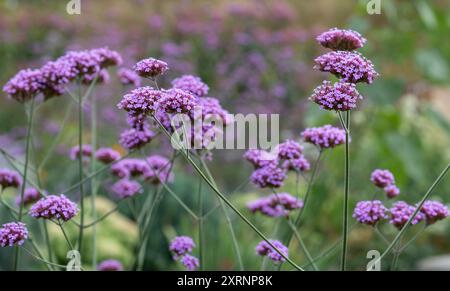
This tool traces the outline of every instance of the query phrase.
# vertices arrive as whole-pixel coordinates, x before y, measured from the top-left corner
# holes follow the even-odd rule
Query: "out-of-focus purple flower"
[[[355,50],[364,46],[366,39],[362,37],[360,33],[352,30],[348,30],[333,28],[321,34],[317,37],[317,41],[324,47],[329,48],[333,50],[337,50],[348,51]]]
[[[387,208],[383,205],[381,201],[377,200],[372,201],[362,201],[358,202],[354,210],[353,217],[360,223],[369,225],[373,226],[381,220],[388,218],[387,212],[388,212]]]
[[[40,70],[44,81],[42,91],[46,99],[47,99],[53,96],[58,96],[64,94],[65,89],[64,87],[74,79],[76,78],[78,72],[74,67],[72,62],[70,62],[64,59],[62,59],[55,61],[51,61],[45,64]]]
[[[129,180],[126,178],[118,181],[112,185],[111,189],[120,199],[124,199],[130,197],[131,197],[137,194],[142,190],[142,186],[137,182],[135,181]]]
[[[202,118],[203,122],[207,123],[212,122],[218,123],[217,122],[221,121],[223,126],[229,125],[232,121],[231,117],[227,110],[223,109],[218,99],[210,97],[197,98],[197,103],[194,111],[192,112],[191,117],[195,120],[198,118]]]
[[[195,96],[199,97],[203,97],[207,95],[209,90],[209,87],[198,77],[190,75],[183,75],[182,77],[174,79],[172,83],[173,88],[178,89],[180,89],[195,95]]]
[[[286,140],[286,141],[278,145],[278,155],[279,159],[284,160],[297,159],[301,157],[302,156],[303,148],[299,143],[293,140]]]
[[[158,184],[162,182],[162,181],[167,182],[172,182],[174,178],[173,172],[170,172],[171,164],[170,160],[162,156],[158,155],[152,155],[146,159],[149,168],[143,175],[145,180],[153,184]]]
[[[256,253],[261,256],[266,256],[274,262],[277,263],[284,262],[285,260],[286,259],[271,246],[265,241],[261,241],[256,247]],[[277,240],[268,240],[286,257],[288,257],[288,248],[279,241]]]
[[[186,91],[179,89],[172,89],[168,90],[165,90],[163,96],[158,102],[158,107],[163,111],[167,113],[189,113],[193,110],[197,103],[197,98],[192,94]]]
[[[96,159],[101,162],[107,164],[111,163],[120,159],[121,158],[121,154],[117,151],[111,148],[100,148],[96,151],[95,155]]]
[[[134,65],[133,70],[140,76],[146,78],[154,78],[160,75],[163,75],[169,68],[167,63],[163,61],[152,58],[148,58],[142,60],[138,62]]]
[[[278,194],[273,194],[267,197],[261,198],[251,202],[247,204],[247,208],[253,213],[260,212],[265,215],[271,217],[277,217],[284,216],[288,217],[292,210],[299,209],[303,207],[303,200],[296,198],[291,195],[287,193],[276,193]]]
[[[123,271],[123,266],[120,261],[112,259],[108,259],[101,262],[97,267],[97,271]]]
[[[0,229],[0,246],[3,247],[22,246],[25,241],[28,237],[28,231],[25,224],[21,222],[12,222],[1,225],[3,226]]]
[[[88,85],[89,85],[95,81],[95,84],[99,84],[108,83],[110,79],[110,76],[107,70],[105,69],[101,69],[100,71],[93,75],[84,75],[82,80],[81,81],[83,84]]]
[[[91,145],[85,144],[82,146],[81,154],[85,162],[88,162],[92,155],[92,149]],[[72,147],[69,155],[71,160],[76,160],[78,159],[80,154],[80,150],[79,145]]]
[[[62,221],[67,221],[76,216],[79,210],[76,204],[70,200],[64,195],[50,195],[41,199],[32,206],[29,212],[31,216],[37,219],[42,218],[56,221],[60,223]]]
[[[309,171],[311,167],[309,162],[303,155],[296,159],[293,159],[287,160],[283,162],[282,167],[283,168],[289,171],[301,172],[305,171]]]
[[[389,199],[397,197],[400,193],[400,189],[396,186],[392,184],[385,187],[383,189]]]
[[[377,169],[372,172],[370,180],[376,186],[380,188],[382,188],[395,184],[395,182],[394,175],[388,170],[381,169]]]
[[[135,71],[125,68],[120,68],[117,72],[118,77],[122,85],[132,85],[136,87],[138,87],[141,85],[141,81],[140,77]]]
[[[147,86],[134,89],[129,93],[123,96],[122,100],[117,104],[118,109],[123,109],[133,114],[146,114],[152,112],[156,109],[156,105],[159,100],[166,94],[161,91],[157,90]]]
[[[410,205],[403,201],[401,201],[394,203],[391,209],[390,207],[391,218],[390,223],[399,229],[399,230],[403,228],[403,227],[413,214],[416,209],[415,207]],[[425,215],[420,212],[419,211],[412,221],[412,225],[415,225],[425,219]]]
[[[251,176],[250,179],[252,183],[261,188],[278,188],[282,186],[287,176],[285,170],[273,164],[269,164],[254,171]]]
[[[171,242],[169,246],[169,250],[173,253],[174,257],[174,261],[185,255],[191,253],[195,246],[193,239],[187,236],[176,236]]]
[[[104,48],[98,48],[90,50],[89,52],[92,56],[96,58],[101,68],[103,68],[111,66],[121,65],[123,61],[121,56],[118,52],[111,50],[106,47],[102,47]]]
[[[147,144],[152,140],[155,135],[155,133],[146,127],[145,126],[142,130],[138,130],[133,128],[126,130],[121,133],[119,141],[120,143],[125,149],[130,150],[138,149]]]
[[[24,103],[30,100],[40,93],[42,88],[42,72],[37,69],[25,69],[20,71],[5,84],[2,90],[9,95],[13,99],[21,103]]]
[[[37,189],[33,188],[26,188],[24,194],[23,203],[25,206],[36,202],[37,201],[41,198],[41,194]],[[22,201],[21,199],[21,195],[18,195],[16,198],[16,205],[20,206]]]
[[[433,224],[438,221],[444,219],[449,216],[449,212],[448,208],[445,205],[438,201],[425,201],[420,211],[425,215],[426,224],[429,225]]]
[[[315,68],[321,71],[331,73],[342,79],[342,81],[352,83],[364,82],[371,84],[378,75],[371,61],[365,58],[360,54],[355,52],[341,51],[333,51],[318,57],[315,60]]]
[[[22,183],[22,178],[17,172],[6,169],[0,169],[0,186],[4,189],[9,187],[18,188]]]
[[[277,156],[270,153],[266,151],[258,149],[249,149],[251,150],[247,150],[243,157],[248,161],[257,169],[261,168],[270,164],[276,165],[278,163],[278,159]]]
[[[350,110],[356,108],[356,104],[358,99],[362,99],[362,97],[356,89],[356,85],[352,83],[338,82],[333,84],[328,81],[323,81],[323,84],[315,89],[312,96],[311,95],[310,100],[318,104],[323,109],[328,110],[345,111]]]
[[[187,254],[183,256],[180,261],[185,266],[188,271],[193,271],[197,268],[198,268],[200,264],[198,259],[191,255]]]
[[[311,143],[322,149],[333,148],[337,146],[345,143],[345,130],[329,125],[324,125],[326,126],[318,127],[308,128],[304,130],[301,134],[305,142]]]
[[[127,158],[129,159],[124,159],[111,166],[111,170],[113,175],[117,177],[122,178],[137,177],[143,175],[149,171],[149,167],[147,162],[143,160],[139,159],[131,158]]]

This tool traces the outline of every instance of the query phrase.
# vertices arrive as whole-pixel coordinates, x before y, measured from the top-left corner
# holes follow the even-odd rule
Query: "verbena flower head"
[[[120,178],[135,177],[137,177],[143,175],[149,171],[149,167],[146,161],[139,159],[131,158],[127,158],[129,159],[124,159],[111,166],[111,170],[113,175]]]
[[[198,97],[203,97],[207,95],[209,90],[209,87],[198,77],[190,75],[183,75],[182,77],[174,79],[172,83],[173,88],[178,89],[189,92],[194,95]]]
[[[43,87],[42,85],[43,79],[41,70],[36,69],[25,69],[20,71],[4,85],[3,90],[8,95],[13,99],[21,103],[24,103],[30,100],[40,93]]]
[[[366,39],[362,37],[360,33],[352,30],[348,30],[333,28],[321,34],[317,37],[317,41],[323,46],[330,49],[335,50],[349,51],[357,49],[363,47],[366,42]]]
[[[63,95],[65,91],[65,86],[71,82],[72,80],[76,78],[78,72],[74,67],[72,62],[63,59],[55,61],[51,61],[45,64],[40,70],[42,75],[43,83],[42,92],[46,99],[55,96]]]
[[[290,171],[298,172],[309,171],[311,167],[311,166],[308,160],[302,155],[299,158],[287,160],[282,163],[282,168],[287,170]]]
[[[444,219],[449,216],[449,211],[447,207],[445,205],[438,201],[425,201],[420,211],[425,215],[426,224],[429,225],[433,224],[440,220]]]
[[[193,239],[187,236],[176,236],[171,242],[169,246],[169,250],[173,253],[174,257],[175,261],[176,260],[180,257],[185,255],[191,253],[195,246]]]
[[[280,254],[271,246],[265,241],[261,241],[256,247],[256,253],[261,256],[266,256],[270,259],[275,263],[285,262],[285,258]],[[279,241],[277,240],[268,240],[286,257],[288,257],[288,248]]]
[[[101,262],[97,267],[97,271],[123,271],[123,266],[120,261],[112,259],[108,259]]]
[[[22,178],[17,172],[6,169],[0,169],[0,186],[4,189],[9,187],[18,188],[22,183]]]
[[[273,194],[267,197],[258,199],[247,204],[247,208],[253,213],[260,212],[265,215],[271,217],[277,217],[284,216],[288,217],[292,210],[299,209],[303,207],[303,201],[300,199],[298,199],[287,193],[276,193],[278,194]]]
[[[122,132],[119,139],[119,143],[126,149],[130,151],[131,150],[138,149],[149,143],[154,138],[155,134],[155,133],[146,127],[145,127],[141,130],[140,130],[133,128],[126,130]]]
[[[180,261],[185,267],[188,271],[193,271],[198,268],[200,264],[198,259],[191,255],[187,254],[183,256],[182,257]]]
[[[0,246],[3,247],[22,246],[25,241],[28,237],[28,231],[25,224],[20,222],[12,222],[1,225],[3,226],[0,229]]]
[[[378,187],[383,188],[387,186],[395,184],[395,181],[394,176],[389,170],[381,169],[377,169],[372,172],[371,177],[370,179],[373,184]]]
[[[41,198],[41,194],[38,189],[32,188],[29,188],[25,189],[23,200],[23,204],[26,206],[30,204],[34,203],[37,201]],[[21,195],[18,195],[16,198],[15,203],[16,201],[16,205],[20,206],[22,203]]]
[[[156,109],[156,105],[159,100],[165,95],[162,91],[153,89],[152,87],[147,86],[134,89],[123,97],[121,101],[117,105],[118,109],[123,109],[133,114],[147,114],[152,112]]]
[[[89,161],[93,153],[91,145],[85,144],[83,144],[81,150],[81,154],[85,162]],[[80,154],[80,150],[79,145],[73,147],[72,148],[69,155],[71,160],[76,160],[78,159]]]
[[[76,216],[79,210],[76,204],[68,199],[65,195],[50,195],[41,199],[32,206],[29,212],[31,216],[37,219],[42,218],[47,219],[61,223],[63,221],[67,221]]]
[[[89,85],[95,81],[95,84],[99,84],[108,83],[110,79],[110,76],[107,70],[105,69],[101,69],[100,71],[93,75],[84,75],[81,81],[84,85]]]
[[[396,186],[392,184],[393,185],[389,185],[383,188],[384,192],[386,193],[387,197],[391,199],[397,197],[400,193],[400,189]]]
[[[139,76],[147,78],[153,78],[164,74],[169,68],[167,63],[163,61],[152,58],[148,58],[140,61],[135,64],[133,68],[134,70]]]
[[[360,54],[355,52],[341,51],[333,51],[318,57],[315,60],[315,68],[321,71],[331,73],[340,78],[345,82],[353,83],[364,82],[371,84],[378,75],[371,61],[365,58]]]
[[[114,66],[121,65],[123,62],[121,55],[118,52],[111,50],[107,47],[102,47],[104,48],[99,48],[93,49],[89,51],[92,56],[96,58],[101,68],[105,68],[110,66]]]
[[[111,148],[100,148],[96,151],[95,155],[96,159],[101,162],[105,164],[109,164],[120,159],[121,158],[121,154],[117,151]]]
[[[410,205],[403,201],[399,201],[394,204],[393,205],[391,209],[390,208],[391,218],[390,223],[399,229],[399,230],[403,228],[403,227],[412,215],[416,209],[415,207]],[[416,225],[426,217],[420,212],[418,212],[418,213],[414,218],[412,221],[412,225]]]
[[[377,200],[372,201],[362,201],[358,202],[354,210],[353,217],[360,223],[369,225],[373,226],[381,220],[388,218],[387,212],[388,212],[387,208],[383,205],[381,201]]]
[[[162,98],[158,100],[158,107],[163,111],[167,113],[189,113],[193,110],[197,103],[197,98],[192,94],[186,91],[179,89],[171,89],[169,90],[164,90],[164,94]]]
[[[275,166],[278,162],[277,156],[272,155],[268,152],[263,150],[257,149],[249,149],[251,150],[247,150],[243,157],[248,161],[257,169],[261,168],[270,164],[275,164]]]
[[[282,160],[284,160],[297,159],[301,157],[303,152],[303,147],[297,142],[293,140],[286,140],[286,141],[278,145],[277,150],[278,148],[278,158]]]
[[[263,167],[256,169],[252,174],[250,178],[251,182],[257,186],[261,188],[278,188],[282,186],[287,176],[285,170],[273,164],[270,164]]]
[[[143,175],[145,180],[153,184],[158,184],[162,182],[169,182],[173,181],[174,177],[173,173],[170,171],[171,165],[170,160],[162,156],[158,155],[152,155],[146,159],[149,168]]]
[[[118,181],[112,185],[111,189],[120,199],[124,199],[130,197],[131,197],[141,192],[142,188],[142,187],[139,183],[135,181],[129,180],[125,178]]]
[[[216,98],[210,97],[197,98],[197,103],[194,111],[191,112],[191,116],[194,120],[200,118],[205,122],[209,122],[213,121],[216,122],[221,121],[223,126],[229,125],[233,121],[227,110],[223,109],[220,103]]]
[[[305,142],[311,143],[318,147],[322,149],[333,148],[337,146],[345,143],[345,130],[329,125],[324,125],[326,126],[318,127],[308,128],[304,130],[301,134]]]
[[[136,87],[138,87],[141,85],[141,81],[140,77],[135,71],[125,68],[121,68],[117,71],[117,75],[121,84],[126,85],[132,85]]]
[[[311,95],[310,100],[318,104],[321,108],[326,110],[347,111],[356,108],[357,100],[363,98],[356,89],[356,85],[352,83],[338,82],[333,84],[328,81],[323,81],[323,84],[315,89],[312,96]]]

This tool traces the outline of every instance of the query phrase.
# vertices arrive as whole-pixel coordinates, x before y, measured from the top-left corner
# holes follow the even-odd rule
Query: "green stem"
[[[95,98],[91,98],[91,147],[94,152],[97,147],[97,107]],[[94,176],[91,181],[91,206],[92,212],[91,214],[94,221],[97,219],[96,202],[98,188],[96,176]],[[97,233],[96,222],[92,226],[92,268],[95,269],[97,265]],[[95,155],[92,155],[90,164],[91,166],[91,173],[95,172],[96,166],[96,162]]]
[[[84,230],[84,219],[85,215],[84,202],[84,192],[83,181],[82,183],[84,177],[83,172],[83,157],[82,153],[83,147],[83,98],[81,92],[81,84],[78,84],[78,102],[78,142],[79,150],[78,157],[79,177],[80,211],[80,223],[78,241],[78,251],[81,252],[83,240]]]
[[[295,226],[289,218],[288,222],[301,247],[307,258],[309,262],[312,266],[314,270],[315,271],[319,271],[319,270],[305,244],[303,240]]]
[[[199,235],[198,239],[199,243],[199,253],[200,271],[204,270],[204,257],[203,253],[204,241],[204,237],[203,226],[204,228],[203,221],[203,204],[202,185],[202,181],[203,180],[199,179],[198,190],[198,218],[199,216],[198,223],[198,231],[199,231],[198,235]]]
[[[349,144],[350,116],[350,111],[346,111],[346,122],[344,130],[345,130],[345,178],[344,200],[343,227],[343,241],[342,248],[341,267],[341,271],[345,271],[346,269],[347,246],[348,242],[348,220],[349,222],[348,216],[349,208],[348,204],[349,198],[349,182],[350,176],[349,178],[350,160]]]
[[[53,269],[51,268],[51,264],[48,263],[50,262],[45,261],[43,256],[38,247],[34,241],[35,240],[29,239],[30,243],[31,243],[33,248],[38,255],[39,258],[44,262],[46,266],[48,271],[52,271]]]
[[[198,221],[199,219],[199,217],[187,206],[165,182],[162,182],[162,185],[167,192],[180,204],[182,208],[186,210],[186,211],[194,220]]]
[[[70,240],[67,235],[62,224],[58,222],[59,223],[56,223],[60,228],[67,243],[70,249],[71,250],[75,250],[75,249],[70,241]]]

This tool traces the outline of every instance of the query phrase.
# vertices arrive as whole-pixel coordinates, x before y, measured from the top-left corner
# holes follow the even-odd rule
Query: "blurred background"
[[[87,49],[106,46],[120,52],[124,59],[124,67],[131,68],[136,61],[151,56],[168,62],[171,71],[162,78],[163,87],[182,74],[199,75],[210,86],[210,95],[220,99],[223,106],[232,113],[277,113],[281,115],[281,137],[299,139],[299,133],[306,127],[329,123],[339,125],[335,114],[321,110],[307,100],[315,87],[329,76],[313,70],[313,59],[326,51],[314,40],[318,34],[333,27],[356,29],[368,40],[361,52],[374,63],[380,76],[371,86],[361,84],[358,88],[365,97],[358,110],[353,113],[351,155],[351,210],[357,201],[371,198],[375,190],[369,179],[374,168],[387,168],[393,172],[401,192],[399,199],[415,205],[450,159],[450,0],[381,0],[381,14],[369,15],[366,9],[367,0],[353,1],[245,0],[241,1],[203,0],[160,1],[156,0],[103,1],[81,0],[81,15],[66,14],[66,1],[22,0],[0,0],[0,84],[4,84],[21,68],[38,67],[70,50]],[[338,242],[341,234],[344,156],[343,147],[326,153],[301,228],[305,242],[314,257],[323,255],[317,263],[321,269],[338,269],[340,248],[330,248]],[[68,158],[69,149],[77,143],[77,116],[71,109],[73,101],[66,96],[47,103],[38,109],[34,140],[36,162],[41,160],[61,128],[62,120],[67,116],[68,122],[54,152],[40,173],[43,185],[51,193],[58,193],[77,181],[77,165]],[[269,194],[246,183],[252,169],[242,158],[243,151],[221,151],[215,152],[210,165],[220,187],[241,210],[269,235],[275,231],[277,220],[252,214],[244,207],[249,200]],[[197,226],[171,197],[166,194],[155,216],[145,264],[146,270],[176,270],[181,267],[173,262],[168,251],[168,242],[177,233],[197,237]],[[98,255],[100,259],[118,258],[130,269],[136,244],[137,230],[125,206],[122,210],[99,225]],[[121,149],[117,141],[120,131],[127,127],[125,114],[114,106],[130,88],[122,87],[112,68],[110,82],[95,89],[99,115],[99,145]],[[237,265],[225,220],[220,209],[211,213],[206,223],[206,243],[205,268],[213,270],[235,270]],[[418,269],[422,259],[450,253],[450,223],[448,219],[429,228],[400,257],[399,268],[403,270]],[[19,158],[23,156],[26,116],[22,106],[0,92],[0,147]],[[372,249],[383,251],[386,246],[370,227],[355,225],[351,232],[349,250],[349,270],[363,270],[367,264],[366,253]],[[259,270],[263,261],[253,253],[259,239],[241,220],[230,212],[244,259],[245,269]],[[188,206],[196,208],[198,179],[187,165],[179,162],[175,168],[175,181],[172,187]],[[434,193],[432,198],[450,204],[450,178],[446,178]],[[106,211],[114,206],[107,187],[102,187],[97,205]],[[168,145],[155,140],[145,149],[148,154],[169,154]],[[54,244],[61,263],[66,262],[64,241],[56,233]],[[294,242],[289,255],[302,265],[308,262]],[[0,269],[8,269],[10,252],[0,248]],[[217,201],[213,193],[206,190],[206,210],[214,209]],[[41,269],[42,265],[25,256],[23,269]],[[385,225],[381,228],[391,240],[397,232],[393,226]],[[295,181],[289,179],[282,191],[295,193]],[[307,155],[312,161],[317,153],[307,146]],[[0,220],[3,224],[9,218],[0,207]],[[406,236],[411,236],[421,228],[412,227]],[[6,161],[0,157],[0,167],[7,167]],[[305,192],[305,183],[300,183],[300,194]],[[86,130],[85,139],[89,143],[90,133]],[[103,182],[107,185],[111,179],[106,175]],[[3,195],[13,198],[15,191]],[[282,269],[290,270],[286,263]]]

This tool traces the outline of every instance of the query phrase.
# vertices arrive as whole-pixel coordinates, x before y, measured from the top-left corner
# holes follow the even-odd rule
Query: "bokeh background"
[[[66,10],[67,1],[21,0],[0,0],[0,81],[2,85],[20,69],[39,66],[69,50],[84,49],[107,46],[121,53],[128,68],[142,58],[152,56],[168,62],[171,70],[162,80],[163,85],[183,74],[199,75],[210,87],[210,95],[219,98],[225,108],[233,113],[280,113],[282,137],[299,139],[299,133],[306,127],[338,122],[335,115],[321,110],[307,100],[313,89],[328,76],[313,70],[313,59],[325,51],[314,41],[317,34],[332,27],[356,29],[369,41],[360,52],[373,61],[380,76],[371,86],[363,85],[358,89],[366,97],[353,116],[351,154],[351,208],[360,200],[371,198],[375,190],[368,179],[374,168],[386,168],[392,171],[401,190],[401,199],[413,204],[417,202],[450,158],[450,0],[381,0],[381,15],[369,15],[366,10],[367,1],[301,0],[254,0],[232,1],[212,0],[151,1],[137,0],[81,1],[81,15],[67,15]],[[340,247],[331,248],[341,237],[344,156],[342,148],[327,152],[300,230],[314,258],[329,250],[318,262],[319,268],[332,270],[338,268]],[[71,98],[63,97],[39,107],[34,138],[35,162],[41,161],[61,129],[62,120],[67,116],[68,120],[54,152],[40,173],[43,185],[51,193],[58,193],[77,181],[77,165],[68,158],[69,149],[77,142],[77,121]],[[210,167],[220,186],[237,206],[268,234],[274,233],[278,221],[257,215],[252,217],[244,205],[251,199],[268,194],[247,183],[252,168],[242,160],[242,151],[222,151],[215,151]],[[176,233],[196,237],[197,226],[170,196],[165,195],[153,222],[145,266],[149,270],[176,270],[181,267],[173,262],[168,251],[168,242]],[[128,267],[132,265],[137,231],[125,206],[122,210],[99,225],[98,254],[100,259],[117,257]],[[125,114],[114,106],[129,88],[123,88],[112,70],[109,84],[99,85],[94,94],[99,103],[99,145],[120,148],[117,141],[120,131],[126,128]],[[234,270],[237,266],[225,220],[220,209],[212,212],[206,223],[206,270]],[[400,256],[399,269],[420,269],[420,261],[431,256],[450,254],[450,221],[446,220],[428,229]],[[0,147],[19,158],[23,156],[26,117],[22,106],[0,92]],[[369,227],[356,225],[352,228],[349,249],[349,269],[363,270],[367,262],[366,253],[372,249],[383,251],[386,246]],[[230,213],[247,269],[259,270],[263,261],[253,253],[259,239],[239,218]],[[175,182],[173,187],[186,204],[195,209],[198,179],[187,165],[179,162],[175,168]],[[450,177],[433,192],[434,199],[450,204]],[[107,187],[102,187],[98,204],[100,213],[114,207]],[[147,153],[169,154],[167,143],[155,141],[146,148]],[[65,262],[65,244],[56,232],[53,242],[61,263]],[[10,250],[0,249],[0,269],[9,269]],[[308,261],[294,243],[289,255],[302,265]],[[206,190],[206,209],[214,209],[217,201],[213,193]],[[25,256],[23,269],[41,269],[42,265]],[[382,229],[391,240],[397,231],[387,224]],[[295,193],[295,181],[289,180],[283,191]],[[8,221],[7,213],[0,207],[0,222]],[[307,147],[307,154],[312,160],[316,152]],[[12,200],[15,192],[3,193]],[[90,132],[85,131],[85,140],[90,141]],[[105,186],[110,182],[108,176],[103,176]],[[420,229],[412,227],[409,237]],[[299,190],[304,192],[306,186],[301,182]],[[0,158],[1,167],[8,165]]]

